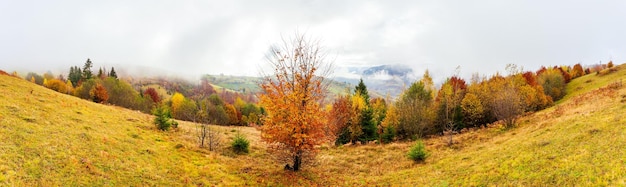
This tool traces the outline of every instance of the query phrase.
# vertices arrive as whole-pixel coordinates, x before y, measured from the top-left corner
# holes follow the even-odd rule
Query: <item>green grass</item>
[[[560,101],[566,101],[570,98],[590,91],[607,85],[614,82],[618,82],[622,81],[622,79],[626,78],[626,72],[621,69],[626,68],[626,64],[622,65],[616,66],[610,69],[605,70],[600,74],[592,73],[578,78],[573,80],[572,82],[568,83],[566,91],[567,95]]]
[[[593,74],[573,80],[568,86],[568,95],[552,107],[520,118],[517,128],[505,129],[496,123],[481,129],[471,129],[454,137],[455,145],[447,147],[447,137],[434,137],[423,140],[430,155],[425,162],[417,163],[408,158],[407,153],[415,142],[397,142],[385,145],[340,146],[321,146],[316,162],[305,166],[302,171],[296,173],[282,169],[285,163],[279,163],[273,159],[260,139],[260,131],[250,127],[214,127],[224,135],[222,150],[212,152],[197,147],[194,123],[181,122],[179,131],[159,132],[152,123],[153,116],[117,107],[97,104],[54,92],[26,81],[0,75],[0,186],[193,186],[197,185],[308,186],[314,185],[333,186],[592,186],[626,186],[626,87],[606,88],[626,76],[626,71],[619,66],[617,71],[600,76]],[[227,147],[237,133],[243,133],[250,141],[250,152],[246,155],[235,155]]]
[[[142,186],[146,185],[167,186],[174,186],[182,184],[241,184],[241,177],[228,172],[225,162],[201,151],[193,150],[196,146],[185,141],[182,137],[183,132],[158,132],[151,123],[153,117],[138,112],[112,106],[101,105],[58,93],[16,78],[0,76],[0,186],[56,186],[60,185],[79,186]],[[185,147],[177,150],[176,145],[182,143]]]

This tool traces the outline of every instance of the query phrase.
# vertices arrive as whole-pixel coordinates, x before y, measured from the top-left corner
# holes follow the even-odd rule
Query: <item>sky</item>
[[[593,1],[562,0],[544,1],[527,0],[427,1],[414,0],[382,1],[358,0],[286,0],[282,1],[202,0],[164,1],[160,0],[110,1],[64,1],[0,0],[0,69],[7,71],[67,72],[70,66],[82,66],[89,57],[96,68],[102,66],[147,73],[152,71],[190,76],[214,74],[258,76],[260,67],[267,63],[265,57],[271,45],[281,43],[281,37],[292,37],[296,31],[318,40],[335,64],[335,76],[349,76],[348,68],[393,64],[407,65],[419,75],[428,68],[435,79],[453,75],[457,66],[461,75],[466,77],[474,73],[486,75],[504,71],[506,64],[517,64],[527,70],[536,70],[542,65],[572,65],[578,63],[590,65],[611,60],[618,64],[626,62],[626,1],[597,0]]]

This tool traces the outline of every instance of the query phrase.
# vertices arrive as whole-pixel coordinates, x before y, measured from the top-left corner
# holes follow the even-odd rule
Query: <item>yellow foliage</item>
[[[396,128],[399,123],[399,118],[396,107],[393,105],[389,105],[388,110],[387,108],[386,116],[380,125],[384,128],[385,128],[390,126]]]
[[[473,93],[467,93],[461,103],[461,106],[466,119],[468,119],[467,121],[474,123],[470,125],[479,125],[481,124],[476,124],[479,120],[483,118],[483,115],[485,111],[484,106],[480,99]]]
[[[173,96],[171,98],[171,105],[172,113],[176,114],[176,113],[180,112],[181,109],[184,101],[185,101],[185,96],[178,92],[175,92]]]
[[[46,78],[45,88],[46,87],[50,89],[54,90],[61,93],[68,93],[68,86],[63,82],[57,79],[53,79],[48,81]]]
[[[246,104],[246,102],[242,99],[239,97],[238,96],[235,100],[234,104],[235,108],[239,109],[243,108]]]

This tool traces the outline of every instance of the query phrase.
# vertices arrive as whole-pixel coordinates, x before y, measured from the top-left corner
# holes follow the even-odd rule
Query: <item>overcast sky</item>
[[[476,1],[417,1],[368,1],[364,0],[344,1],[331,0],[239,1],[233,0],[211,1],[160,1],[156,0],[134,1],[60,1],[0,0],[0,69],[27,71],[68,71],[71,65],[81,65],[90,57],[96,67],[104,65],[118,68],[133,67],[149,67],[189,75],[211,74],[258,75],[259,64],[266,63],[264,56],[271,45],[280,42],[281,35],[290,36],[297,30],[319,39],[335,60],[338,75],[343,73],[342,67],[360,67],[387,64],[405,64],[420,74],[427,68],[437,77],[448,77],[458,65],[462,74],[467,75],[476,72],[491,74],[497,71],[503,72],[506,64],[513,63],[534,71],[541,65],[573,64],[577,63],[590,64],[612,60],[619,64],[626,62],[626,1],[619,0],[575,1],[494,0]]]

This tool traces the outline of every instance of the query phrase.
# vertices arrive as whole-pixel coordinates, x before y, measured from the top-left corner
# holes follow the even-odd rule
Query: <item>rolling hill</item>
[[[592,74],[573,80],[568,86],[568,95],[553,107],[521,117],[516,128],[503,129],[497,124],[492,124],[487,128],[471,129],[454,136],[455,144],[448,148],[445,137],[432,137],[424,140],[427,149],[432,155],[423,163],[415,163],[407,158],[406,154],[413,142],[399,142],[383,145],[339,146],[321,146],[317,161],[296,173],[282,170],[281,164],[273,160],[260,140],[259,131],[251,127],[215,127],[223,136],[222,148],[214,153],[197,147],[194,123],[182,122],[178,131],[160,132],[152,124],[152,116],[118,107],[98,104],[61,94],[23,80],[0,75],[0,186],[121,186],[248,185],[292,186],[324,185],[355,186],[377,185],[406,186],[626,186],[626,90],[620,79],[626,78],[626,66],[622,65],[597,75]],[[227,149],[229,141],[239,131],[251,140],[251,152],[246,155],[235,155]]]

